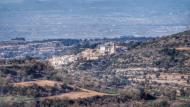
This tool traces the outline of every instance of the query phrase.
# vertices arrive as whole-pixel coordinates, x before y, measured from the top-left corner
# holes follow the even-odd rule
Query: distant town
[[[114,53],[116,47],[115,46],[111,48],[105,44],[107,44],[107,42],[112,42],[113,44],[119,42],[125,43],[129,42],[133,42],[144,41],[152,39],[150,36],[150,38],[146,37],[120,37],[122,38],[106,39],[81,39],[61,39],[37,41],[28,41],[24,39],[26,38],[14,38],[9,41],[4,41],[0,42],[0,58],[3,59],[12,59],[17,58],[15,59],[23,58],[28,56],[42,59],[46,59],[51,57],[54,56],[58,56],[75,54],[79,53],[75,51],[81,51],[83,47],[84,48],[97,48],[95,49],[89,49],[83,50],[84,52],[80,53],[85,57],[84,53],[85,54],[89,54],[87,59],[90,59],[101,56],[100,54],[113,53]],[[98,47],[92,47],[99,44],[99,50],[97,50]],[[74,49],[77,48],[78,48],[78,50]]]

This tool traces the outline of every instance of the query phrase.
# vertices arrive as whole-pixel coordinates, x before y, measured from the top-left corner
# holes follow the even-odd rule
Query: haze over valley
[[[190,17],[189,7],[190,1],[188,0],[148,0],[144,1],[140,0],[0,0],[0,40],[9,40],[16,37],[24,37],[29,40],[35,40],[61,38],[101,38],[106,37],[111,38],[116,37],[133,35],[138,36],[162,36],[175,33],[189,29],[190,24],[189,15]]]

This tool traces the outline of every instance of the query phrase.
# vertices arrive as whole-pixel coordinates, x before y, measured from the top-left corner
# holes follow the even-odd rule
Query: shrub
[[[128,88],[123,89],[120,94],[123,95],[125,95],[129,97],[133,100],[139,100],[143,98],[144,93],[144,89],[140,88],[126,87]]]
[[[148,107],[169,107],[169,104],[167,100],[163,99],[159,99],[157,100],[152,102],[148,104]]]

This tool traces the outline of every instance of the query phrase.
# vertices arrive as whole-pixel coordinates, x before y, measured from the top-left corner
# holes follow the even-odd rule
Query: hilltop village
[[[50,58],[49,61],[55,68],[59,68],[63,65],[66,65],[75,61],[80,60],[98,60],[98,59],[107,55],[111,55],[115,53],[118,48],[115,44],[116,43],[110,42],[107,43],[99,45],[94,49],[90,49],[90,48],[85,49],[81,52],[75,55],[74,54],[70,55],[66,55]]]
[[[62,39],[38,41],[27,41],[21,38],[8,41],[0,42],[0,99],[2,107],[48,107],[46,106],[53,107],[61,106],[72,107],[156,107],[190,107],[190,31],[187,31],[175,34],[158,38],[134,37],[127,37],[107,39],[87,39],[83,40],[73,39]]]

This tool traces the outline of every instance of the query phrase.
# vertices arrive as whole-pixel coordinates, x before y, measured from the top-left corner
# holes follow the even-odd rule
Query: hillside
[[[118,57],[118,58],[117,62],[120,63],[122,62],[123,63],[130,67],[150,67],[163,68],[165,72],[189,72],[190,68],[189,65],[190,67],[190,50],[189,52],[190,46],[190,31],[187,31],[164,37],[147,42],[140,45],[136,47],[136,48],[126,52],[122,57]],[[122,61],[119,60],[123,59],[122,60]]]
[[[116,53],[115,54],[106,56],[97,60],[83,61],[78,61],[68,66],[63,68],[70,72],[67,73],[73,76],[74,80],[77,84],[81,86],[85,86],[89,88],[97,89],[99,87],[105,88],[107,90],[106,86],[110,88],[117,89],[117,87],[124,87],[127,85],[132,84],[131,80],[135,78],[137,79],[146,77],[149,79],[153,74],[153,78],[158,73],[164,73],[160,75],[170,75],[173,73],[178,73],[173,75],[175,77],[168,77],[176,80],[159,81],[164,78],[158,78],[158,80],[152,80],[158,82],[167,83],[167,81],[178,81],[179,78],[181,78],[180,74],[185,74],[189,75],[190,67],[190,50],[189,52],[190,44],[190,31],[186,31],[184,32],[167,36],[142,43],[138,44],[133,48],[127,48],[125,51]],[[182,81],[187,85],[187,78]],[[127,47],[131,45],[129,43]],[[84,83],[85,79],[87,82]]]
[[[140,48],[162,48],[167,47],[171,48],[182,47],[190,47],[190,30],[189,30],[175,34],[167,36],[166,36],[156,39],[153,40],[145,43],[142,45],[138,47]]]
[[[78,60],[67,65],[63,65],[62,69],[56,69],[46,61],[31,58],[19,60],[0,60],[0,87],[1,95],[0,99],[2,102],[0,105],[7,107],[12,107],[18,104],[18,107],[25,107],[30,105],[34,105],[37,107],[55,106],[82,107],[99,107],[108,106],[112,107],[125,106],[129,107],[133,104],[139,104],[133,107],[171,107],[176,104],[189,106],[190,99],[190,44],[190,31],[184,32],[164,37],[144,42],[130,42],[121,46],[123,50],[110,55],[106,55],[101,57],[96,60]],[[19,105],[23,103],[23,106]]]
[[[120,68],[131,68],[140,67],[144,68],[146,67],[157,68],[166,72],[170,71],[171,72],[189,72],[190,68],[190,50],[189,52],[190,44],[190,31],[186,31],[180,33],[160,38],[148,41],[148,42],[143,43],[139,44],[134,48],[127,50],[123,53],[115,53],[117,54],[111,56],[107,56],[99,60],[93,61],[80,62],[75,65],[76,69],[88,70],[89,69],[99,71],[108,69],[113,68],[113,69]]]
[[[189,72],[190,68],[190,50],[189,52],[190,46],[190,31],[186,31],[180,33],[160,38],[148,41],[148,42],[143,43],[139,44],[134,48],[127,50],[123,53],[116,53],[115,55],[109,56],[106,57],[97,61],[93,61],[84,63],[83,61],[83,64],[92,69],[99,68],[95,70],[97,70],[101,68],[105,69],[110,68],[135,68],[139,67],[144,68],[156,68],[163,71],[168,72]],[[105,64],[100,64],[102,62]]]

